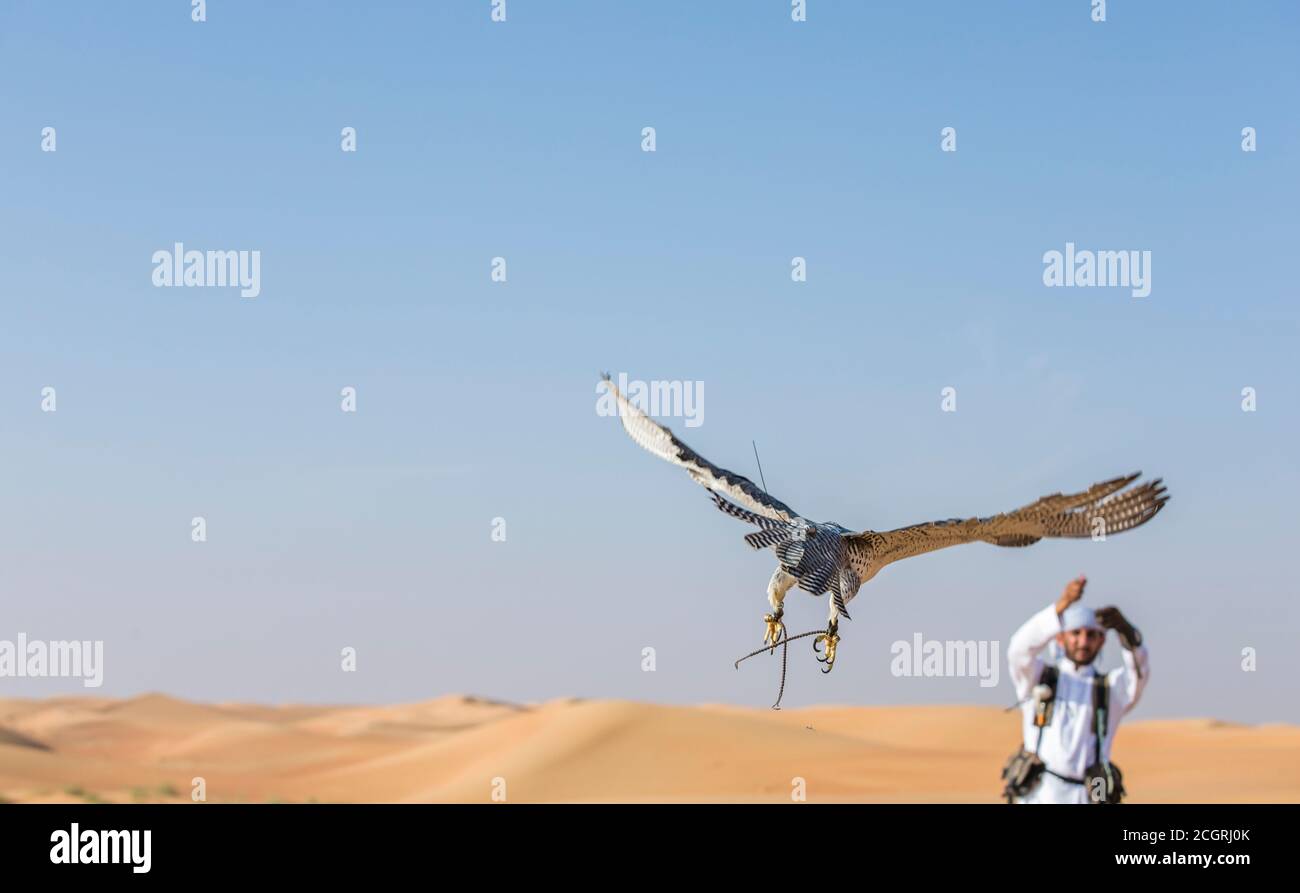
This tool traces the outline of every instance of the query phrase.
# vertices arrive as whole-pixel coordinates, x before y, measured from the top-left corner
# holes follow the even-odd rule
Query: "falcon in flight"
[[[1079,493],[1050,495],[1010,512],[979,518],[939,520],[886,531],[852,531],[838,524],[809,520],[746,478],[710,463],[626,398],[606,373],[603,382],[615,399],[623,427],[634,442],[660,458],[686,469],[692,478],[707,489],[718,509],[759,529],[743,537],[753,549],[772,548],[780,562],[766,589],[771,612],[763,616],[767,626],[764,643],[778,644],[785,595],[795,585],[816,597],[830,592],[828,630],[816,638],[814,646],[825,645],[824,673],[834,666],[840,616],[851,619],[846,607],[861,587],[889,563],[943,548],[978,541],[1006,547],[1025,547],[1045,538],[1084,538],[1121,532],[1143,525],[1161,510],[1169,498],[1159,478],[1131,487],[1141,472],[1098,483]]]

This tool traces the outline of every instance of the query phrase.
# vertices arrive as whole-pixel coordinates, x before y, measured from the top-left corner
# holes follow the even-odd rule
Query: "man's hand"
[[[1116,606],[1107,606],[1097,610],[1096,615],[1099,624],[1106,629],[1112,629],[1116,631],[1124,647],[1133,650],[1141,644],[1141,634],[1127,619]]]
[[[1069,606],[1081,598],[1087,581],[1085,576],[1081,575],[1068,583],[1061,597],[1057,600],[1055,608],[1058,616],[1062,615]]]

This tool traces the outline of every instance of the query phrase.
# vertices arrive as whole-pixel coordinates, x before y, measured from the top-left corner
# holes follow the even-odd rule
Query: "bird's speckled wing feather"
[[[1082,493],[1049,495],[1014,511],[983,518],[955,519],[919,524],[884,532],[869,531],[844,536],[854,564],[873,575],[880,567],[899,560],[950,546],[979,541],[1007,547],[1028,546],[1043,538],[1090,538],[1098,528],[1107,535],[1136,528],[1154,517],[1169,499],[1160,478],[1126,490],[1139,477],[1141,472],[1096,484]]]
[[[608,374],[604,374],[604,383],[616,400],[622,425],[631,439],[656,456],[686,469],[693,479],[711,491],[724,494],[744,507],[766,518],[789,522],[797,521],[799,514],[748,479],[715,465],[697,453],[679,439],[666,427],[655,422],[621,393]]]

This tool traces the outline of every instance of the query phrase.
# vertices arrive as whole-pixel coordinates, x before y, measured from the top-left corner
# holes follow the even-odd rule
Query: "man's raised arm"
[[[1041,652],[1061,630],[1060,616],[1069,605],[1081,598],[1087,579],[1081,576],[1067,585],[1060,599],[1032,616],[1014,633],[1009,642],[1007,653],[1009,668],[1017,698],[1022,701],[1028,696],[1040,677],[1043,663],[1039,656]]]
[[[1150,672],[1148,649],[1144,646],[1141,632],[1127,620],[1117,607],[1107,606],[1097,610],[1098,621],[1104,628],[1115,630],[1123,647],[1122,656],[1124,667],[1111,671],[1110,682],[1115,702],[1113,709],[1116,716],[1122,716],[1135,706],[1147,684]]]

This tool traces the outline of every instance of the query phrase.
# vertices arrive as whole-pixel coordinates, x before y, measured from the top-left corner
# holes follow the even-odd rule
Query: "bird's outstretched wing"
[[[725,494],[747,509],[769,519],[791,522],[799,518],[798,513],[766,492],[747,478],[717,466],[698,454],[679,439],[666,427],[657,423],[625,397],[606,373],[602,375],[604,383],[616,401],[620,419],[625,430],[632,440],[656,456],[686,469],[692,478],[712,492]]]
[[[1082,493],[1049,495],[1014,511],[983,518],[953,519],[909,526],[885,532],[868,531],[844,536],[850,551],[869,561],[872,573],[889,563],[950,546],[979,541],[1010,547],[1028,546],[1043,538],[1086,538],[1097,532],[1108,535],[1138,527],[1154,517],[1169,499],[1160,478],[1126,490],[1140,476],[1139,472],[1096,484]]]

